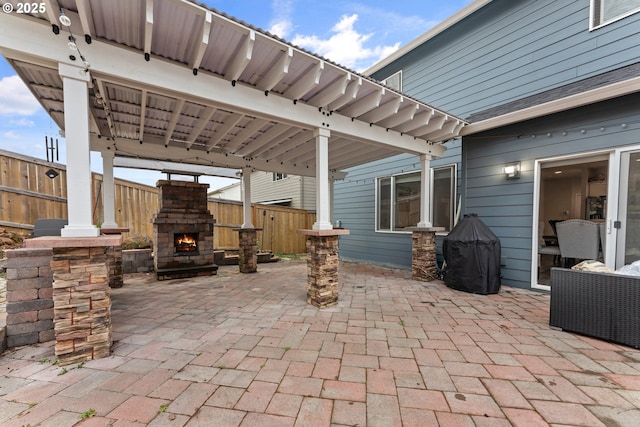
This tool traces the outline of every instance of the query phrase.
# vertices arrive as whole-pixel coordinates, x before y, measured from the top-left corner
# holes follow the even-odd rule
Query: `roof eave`
[[[476,0],[453,15],[432,28],[420,36],[401,48],[364,71],[363,74],[370,75],[380,70],[408,53],[451,27],[468,16],[472,14],[492,1],[493,0]]]
[[[630,79],[587,91],[578,94],[555,100],[512,112],[477,122],[469,124],[461,129],[460,136],[467,136],[536,118],[611,99],[638,92],[640,92],[640,76]]]

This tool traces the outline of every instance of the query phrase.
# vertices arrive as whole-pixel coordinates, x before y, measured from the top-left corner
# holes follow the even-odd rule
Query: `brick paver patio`
[[[125,278],[125,288],[113,289],[113,356],[63,368],[56,366],[52,343],[9,350],[0,357],[0,425],[5,426],[312,426],[532,426],[555,425],[603,426],[640,426],[640,351],[552,329],[548,326],[549,295],[503,286],[498,295],[482,296],[453,291],[440,282],[424,283],[411,280],[411,272],[352,263],[340,264],[340,304],[320,311],[306,303],[306,263],[284,262],[260,265],[256,274],[239,274],[236,267],[221,267],[217,276],[156,282],[151,276],[136,275]]]

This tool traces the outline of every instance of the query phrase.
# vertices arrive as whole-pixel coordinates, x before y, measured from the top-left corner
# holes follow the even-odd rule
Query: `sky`
[[[341,65],[361,72],[410,42],[472,2],[472,0],[401,0],[397,1],[367,0],[200,0],[200,2],[254,26],[270,32],[300,47],[313,52]],[[4,58],[0,56],[0,148],[46,160],[45,137],[58,139],[59,163],[66,163],[65,144],[57,126],[36,100]],[[160,172],[115,168],[114,173],[115,177],[153,186],[157,180],[165,178]],[[209,183],[212,190],[234,183],[233,178],[201,177],[200,182]],[[99,153],[92,153],[91,162],[92,170],[102,172],[102,161]]]

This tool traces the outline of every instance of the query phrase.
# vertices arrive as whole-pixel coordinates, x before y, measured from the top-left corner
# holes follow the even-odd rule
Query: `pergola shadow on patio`
[[[340,263],[341,300],[335,306],[321,310],[306,303],[306,264],[300,261],[266,265],[253,275],[241,275],[235,267],[221,267],[217,276],[156,282],[153,275],[127,275],[124,288],[112,289],[113,344],[112,356],[66,367],[55,366],[52,343],[9,350],[0,359],[0,422],[3,426],[44,425],[72,425],[88,417],[81,425],[130,425],[303,426],[481,425],[531,425],[634,426],[640,424],[640,351],[552,329],[548,326],[549,295],[504,287],[499,294],[484,296],[453,291],[438,281],[426,283],[411,279],[411,272],[353,263]]]

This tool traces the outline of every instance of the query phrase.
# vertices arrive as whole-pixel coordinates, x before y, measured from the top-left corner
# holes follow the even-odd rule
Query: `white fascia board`
[[[170,96],[183,98],[229,110],[239,112],[312,130],[326,127],[329,119],[332,123],[330,130],[362,142],[390,146],[395,149],[416,154],[432,154],[434,150],[426,141],[396,132],[387,132],[379,126],[366,124],[341,115],[335,111],[329,118],[315,107],[274,94],[267,96],[258,89],[240,84],[233,86],[225,79],[202,72],[195,77],[190,69],[168,61],[154,58],[149,62],[145,62],[141,52],[93,39],[91,44],[83,47],[84,56],[92,63],[90,73],[98,79]],[[42,21],[10,14],[0,14],[0,51],[5,57],[26,60],[30,57],[61,63],[76,64],[69,59],[68,48],[62,37],[53,35],[51,28]]]
[[[509,113],[485,120],[468,124],[461,129],[460,136],[465,136],[501,127],[520,122],[568,110],[622,96],[637,92],[640,92],[640,76],[630,79],[584,92]]]
[[[234,169],[200,165],[186,164],[165,161],[133,158],[116,156],[114,159],[114,167],[130,168],[160,171],[165,170],[180,171],[191,174],[200,174],[206,176],[212,176],[238,179],[238,173],[240,169]]]

